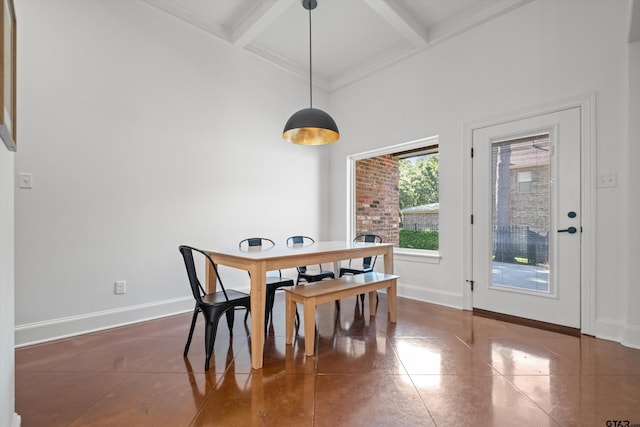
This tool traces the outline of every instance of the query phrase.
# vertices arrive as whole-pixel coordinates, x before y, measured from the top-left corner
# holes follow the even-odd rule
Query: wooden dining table
[[[384,256],[384,273],[393,274],[393,243],[360,243],[348,241],[323,241],[307,246],[290,247],[277,245],[267,250],[254,250],[242,251],[237,247],[205,250],[216,264],[245,270],[250,273],[251,319],[251,350],[252,368],[261,370],[263,363],[264,328],[266,293],[266,276],[269,271],[280,270],[299,266],[332,263],[339,269],[339,261],[373,256]],[[207,265],[205,289],[207,293],[216,291],[216,278],[214,269]]]

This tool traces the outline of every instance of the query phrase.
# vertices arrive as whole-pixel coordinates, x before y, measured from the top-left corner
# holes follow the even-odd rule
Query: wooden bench
[[[388,308],[390,321],[396,323],[397,276],[375,272],[354,275],[346,275],[336,279],[325,280],[305,285],[286,288],[286,344],[291,344],[293,339],[294,323],[297,303],[303,304],[304,310],[305,356],[310,356],[314,355],[316,305],[329,302],[333,302],[340,299],[365,293],[369,293],[369,301],[370,315],[375,315],[376,309],[376,290],[387,288]]]

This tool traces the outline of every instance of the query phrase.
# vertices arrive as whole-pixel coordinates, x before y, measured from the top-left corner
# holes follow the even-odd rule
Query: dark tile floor
[[[274,318],[265,346],[264,369],[251,371],[247,332],[239,314],[231,340],[225,322],[221,323],[210,370],[204,373],[204,342],[201,318],[187,359],[182,357],[191,314],[179,315],[16,350],[16,410],[22,417],[22,427],[53,426],[409,426],[608,426],[607,420],[629,420],[629,425],[640,424],[640,350],[626,348],[617,343],[587,337],[577,338],[484,318],[460,310],[399,298],[397,325],[386,322],[386,297],[381,293],[378,317],[363,316],[355,298],[343,300],[337,316],[334,304],[324,304],[318,310],[315,357],[305,358],[303,328],[291,347],[284,344],[284,306],[282,293],[278,293]]]

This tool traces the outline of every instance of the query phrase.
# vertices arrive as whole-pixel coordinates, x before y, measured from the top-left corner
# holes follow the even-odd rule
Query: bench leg
[[[285,313],[285,344],[292,344],[293,340],[294,325],[296,308],[296,303],[291,297],[290,293],[286,292]]]
[[[375,290],[368,293],[369,305],[370,316],[375,316],[376,314],[376,302],[377,290],[376,292]]]
[[[314,356],[315,332],[315,320],[316,302],[315,298],[306,298],[304,304],[304,319],[305,341],[305,352],[306,356]]]
[[[391,323],[396,323],[396,318],[397,296],[397,280],[393,279],[389,288],[387,288],[387,296],[388,302],[389,318]]]

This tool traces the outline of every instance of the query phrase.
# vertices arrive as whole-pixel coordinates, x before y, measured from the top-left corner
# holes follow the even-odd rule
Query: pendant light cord
[[[310,95],[310,108],[313,108],[312,86],[312,45],[311,16],[311,8],[309,8],[309,62],[310,66],[309,69],[310,79],[309,83],[310,89],[309,87]]]

